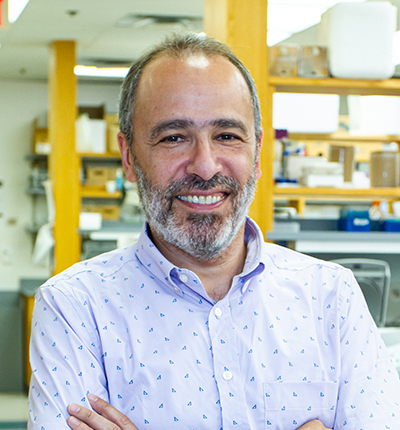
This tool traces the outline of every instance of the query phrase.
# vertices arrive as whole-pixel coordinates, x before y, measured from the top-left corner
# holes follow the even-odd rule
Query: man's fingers
[[[310,421],[305,424],[297,429],[298,430],[331,430],[327,428],[326,428],[321,421],[317,420],[314,420]]]
[[[74,416],[70,416],[67,420],[67,424],[72,428],[70,429],[79,430],[93,430],[81,421]]]
[[[105,420],[100,416],[92,411],[86,408],[80,406],[76,404],[70,404],[67,409],[71,416],[67,420],[68,425],[75,430],[96,430],[105,429],[109,430],[113,429],[117,430],[114,424],[114,429],[113,427],[103,426]]]
[[[136,426],[130,421],[128,417],[118,410],[102,399],[92,394],[88,394],[87,397],[93,409],[99,414],[103,417],[110,421],[114,423],[122,430],[138,430]]]
[[[67,409],[71,416],[67,420],[68,425],[74,430],[138,430],[136,426],[123,414],[103,400],[93,395],[89,394],[87,397],[91,405],[96,412],[81,406],[74,404],[70,404]]]

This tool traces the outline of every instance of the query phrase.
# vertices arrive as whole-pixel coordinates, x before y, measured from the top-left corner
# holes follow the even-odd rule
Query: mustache
[[[215,188],[222,188],[222,190],[231,194],[234,198],[239,194],[240,188],[240,184],[233,179],[225,175],[221,174],[217,174],[208,180],[204,180],[197,176],[192,176],[181,179],[174,182],[170,185],[166,191],[165,196],[167,198],[172,198],[180,194],[190,192],[196,190],[206,191]]]

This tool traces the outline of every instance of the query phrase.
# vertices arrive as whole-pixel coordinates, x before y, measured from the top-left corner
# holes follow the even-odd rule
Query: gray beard
[[[133,157],[140,199],[151,231],[166,242],[182,250],[197,260],[208,261],[215,258],[231,244],[246,220],[249,207],[254,197],[256,180],[255,179],[255,169],[242,190],[239,183],[227,176],[218,174],[206,182],[198,177],[193,176],[174,182],[168,186],[164,187],[152,185],[142,170],[137,160]],[[194,213],[189,213],[185,218],[179,219],[175,212],[174,201],[177,195],[181,195],[196,190],[209,190],[220,185],[230,194],[227,198],[231,199],[232,211],[226,216],[215,213],[204,214]]]

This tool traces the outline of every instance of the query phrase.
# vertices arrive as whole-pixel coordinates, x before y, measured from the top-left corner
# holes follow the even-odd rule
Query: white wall
[[[6,80],[0,80],[0,180],[3,184],[3,200],[2,204],[3,214],[0,218],[0,291],[18,291],[20,278],[47,278],[50,274],[49,268],[34,266],[31,262],[32,244],[32,235],[26,231],[26,227],[31,224],[32,210],[32,197],[27,194],[28,178],[30,171],[30,164],[25,158],[31,151],[32,123],[36,116],[45,120],[47,116],[48,102],[47,83],[38,81]],[[78,105],[95,105],[106,104],[106,112],[116,112],[119,90],[119,83],[112,83],[108,84],[83,82],[78,84]]]

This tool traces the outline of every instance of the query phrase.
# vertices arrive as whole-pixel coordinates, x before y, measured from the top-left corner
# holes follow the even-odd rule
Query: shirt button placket
[[[234,426],[240,427],[244,430],[248,430],[247,424],[248,420],[246,409],[240,406],[246,404],[246,401],[243,388],[240,383],[240,374],[238,358],[232,350],[237,343],[231,318],[229,306],[226,306],[226,301],[222,300],[221,303],[215,304],[209,315],[209,326],[212,343],[214,365],[216,369],[221,369],[216,373],[216,378],[219,388],[222,413],[222,420],[224,424],[224,428],[230,429]]]

